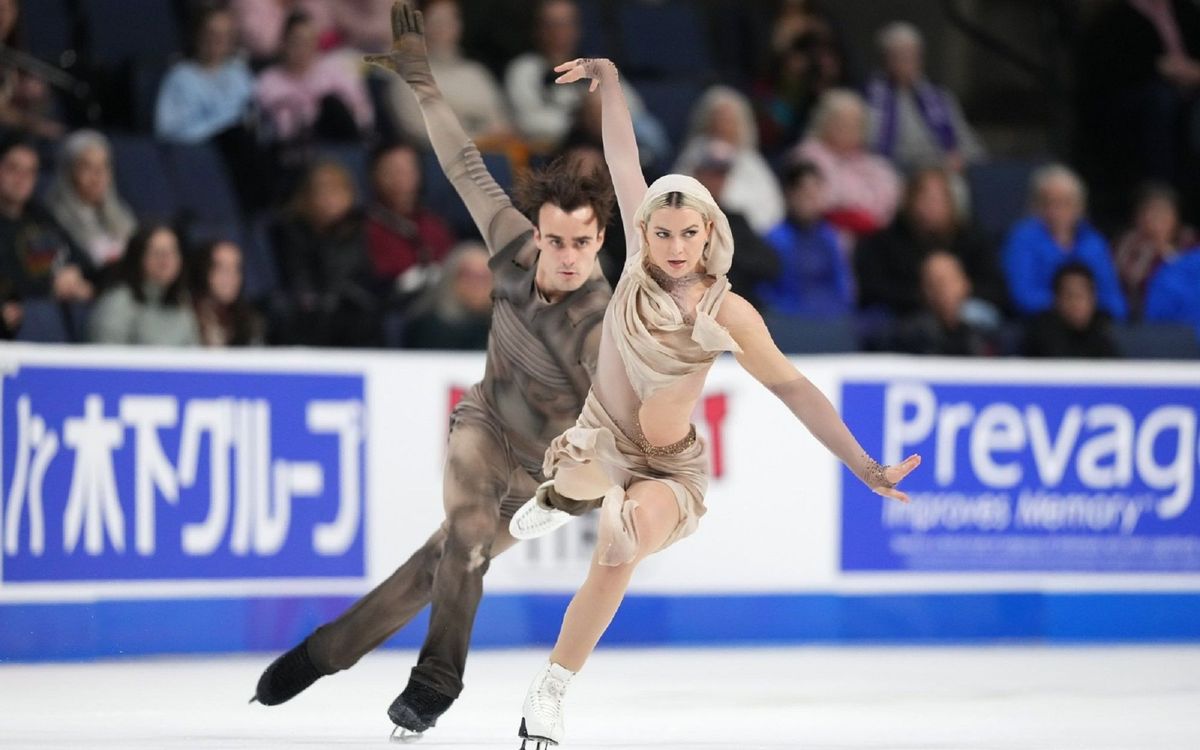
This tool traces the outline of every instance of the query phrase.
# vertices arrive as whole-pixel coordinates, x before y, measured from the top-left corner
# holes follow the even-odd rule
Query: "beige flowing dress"
[[[646,441],[638,417],[641,405],[653,394],[699,371],[707,371],[721,352],[741,349],[715,318],[730,285],[726,277],[734,250],[728,222],[706,189],[693,178],[669,174],[649,186],[642,207],[667,193],[681,192],[699,199],[708,206],[715,225],[702,261],[713,282],[699,302],[692,320],[685,315],[672,296],[650,276],[643,264],[642,236],[632,221],[627,228],[627,245],[631,251],[604,318],[596,376],[577,423],[552,441],[544,457],[544,474],[555,479],[556,492],[581,501],[602,497],[599,542],[600,564],[620,566],[636,555],[637,535],[633,513],[638,504],[624,492],[636,480],[656,480],[671,488],[679,507],[679,522],[662,546],[666,547],[694,532],[703,513],[709,473],[709,460],[704,440],[696,437],[694,425],[686,438],[668,446],[652,446]]]

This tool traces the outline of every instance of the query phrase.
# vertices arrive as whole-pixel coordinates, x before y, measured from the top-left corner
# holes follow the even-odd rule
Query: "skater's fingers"
[[[423,12],[420,10],[414,10],[415,29],[417,34],[424,35],[425,31],[424,27]]]
[[[593,78],[589,87],[589,93],[595,92],[599,87],[599,81]]]
[[[900,501],[904,503],[909,503],[910,499],[907,494],[897,489],[893,488],[880,487],[875,490],[879,495]]]
[[[920,465],[921,459],[918,454],[913,454],[899,464],[894,466],[888,467],[886,471],[887,479],[894,484],[899,482]]]
[[[402,0],[398,0],[392,5],[391,19],[393,35],[393,39],[398,39],[404,34],[403,25],[403,9],[405,4]]]
[[[562,72],[579,67],[581,62],[580,58],[568,61],[567,61],[560,64],[554,68],[554,72]]]

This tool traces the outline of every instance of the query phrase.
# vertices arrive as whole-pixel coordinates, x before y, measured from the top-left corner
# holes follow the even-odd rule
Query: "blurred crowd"
[[[553,65],[586,54],[607,54],[622,68],[646,177],[682,171],[705,183],[729,216],[737,247],[730,281],[762,312],[782,342],[794,330],[845,330],[851,349],[965,356],[1114,357],[1124,354],[1118,333],[1152,325],[1200,330],[1200,243],[1193,229],[1200,144],[1200,7],[1192,0],[1113,0],[1092,20],[1081,49],[1080,115],[1099,163],[1072,167],[1069,154],[1047,154],[1023,179],[1028,211],[1003,227],[982,227],[975,217],[991,197],[974,188],[991,155],[954,94],[927,65],[922,29],[901,19],[876,30],[873,72],[852,81],[839,27],[816,0],[687,3],[676,0],[545,0],[534,2],[424,0],[427,43],[436,80],[501,184],[557,155],[571,154],[583,170],[603,164],[598,96],[553,84]],[[9,339],[184,346],[280,345],[485,349],[491,309],[488,253],[432,158],[419,108],[406,83],[362,64],[362,55],[390,47],[390,0],[0,0],[0,335]],[[1102,175],[1105,190],[1127,196],[1118,215],[1091,217],[1085,173]],[[626,256],[621,231],[609,231],[601,267],[614,280]],[[132,11],[152,28],[148,34],[104,32]]]

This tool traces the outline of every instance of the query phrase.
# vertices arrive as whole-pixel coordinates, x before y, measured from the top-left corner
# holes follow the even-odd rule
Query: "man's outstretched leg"
[[[254,699],[266,705],[277,705],[290,700],[322,677],[350,667],[410,621],[430,600],[434,576],[446,537],[446,525],[429,537],[425,544],[388,578],[359,600],[337,619],[320,627],[299,644],[272,662],[260,677]]]
[[[505,442],[493,426],[473,421],[457,421],[452,429],[444,475],[444,490],[447,536],[433,582],[431,615],[428,633],[406,688],[390,705],[388,715],[396,725],[418,734],[430,728],[460,694],[471,633],[482,592],[482,580],[493,556],[514,543],[503,527],[500,508],[515,474]],[[526,486],[534,482],[525,474]]]

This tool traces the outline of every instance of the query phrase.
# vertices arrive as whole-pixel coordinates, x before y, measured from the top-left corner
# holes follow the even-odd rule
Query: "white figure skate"
[[[530,686],[524,702],[522,720],[519,732],[522,741],[521,750],[526,750],[526,742],[533,742],[533,750],[546,750],[559,744],[564,737],[563,704],[566,689],[574,673],[557,664],[548,663],[535,677]]]
[[[553,485],[553,481],[547,481],[540,485],[533,498],[526,502],[513,516],[509,525],[509,531],[514,538],[520,540],[529,540],[549,534],[567,523],[572,519],[571,515],[563,511],[548,507],[545,501],[546,494]]]

